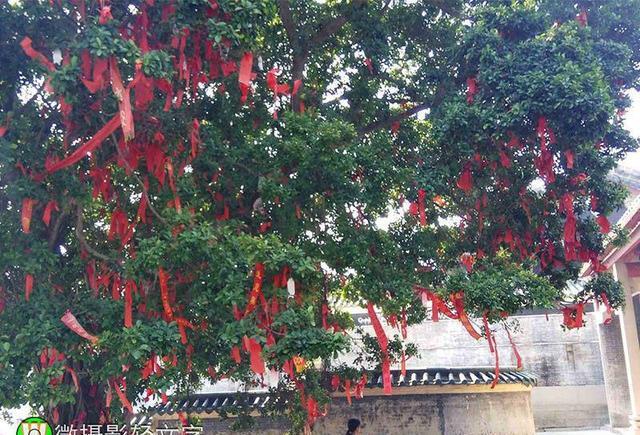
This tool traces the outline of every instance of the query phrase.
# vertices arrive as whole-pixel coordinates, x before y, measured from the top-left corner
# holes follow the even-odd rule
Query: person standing
[[[361,431],[360,430],[361,423],[359,419],[353,418],[348,420],[348,425],[347,423],[348,428],[346,434],[347,435],[360,435]]]

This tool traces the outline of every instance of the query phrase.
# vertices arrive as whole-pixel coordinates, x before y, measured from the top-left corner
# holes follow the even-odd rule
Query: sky
[[[640,93],[633,91],[629,94],[633,102],[631,107],[627,112],[625,116],[625,126],[631,133],[635,137],[640,139]],[[18,421],[22,419],[30,416],[28,407],[24,407],[18,410],[10,410],[9,412],[13,419],[12,423],[7,422],[2,419],[2,415],[0,412],[0,434],[5,435],[10,435],[15,433]],[[625,160],[620,163],[621,166],[640,168],[640,151],[628,155]]]

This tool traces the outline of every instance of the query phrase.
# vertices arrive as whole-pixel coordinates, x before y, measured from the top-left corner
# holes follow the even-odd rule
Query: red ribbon
[[[605,293],[601,293],[601,298],[606,308],[606,309],[603,320],[603,324],[607,325],[611,323],[613,320],[612,316],[613,312],[613,310]]]
[[[127,410],[129,413],[133,413],[133,407],[128,399],[125,394],[126,390],[126,384],[124,384],[124,379],[120,380],[122,381],[112,380],[113,387],[118,397],[122,404]],[[123,382],[121,390],[120,382]]]
[[[243,346],[250,355],[250,366],[253,372],[258,375],[263,375],[265,372],[265,364],[263,359],[261,355],[262,351],[262,347],[255,339],[244,336],[243,339]]]
[[[34,279],[34,277],[30,274],[26,274],[25,279],[25,300],[28,302],[33,289]]]
[[[491,339],[493,343],[493,347],[495,351],[495,359],[494,378],[492,382],[491,387],[493,390],[499,381],[500,370],[499,361],[499,356],[497,343],[494,335],[493,337],[492,335]]]
[[[329,326],[328,325],[328,320],[329,308],[327,304],[323,302],[321,309],[321,313],[322,323],[323,329],[327,330]]]
[[[24,198],[22,202],[21,219],[22,229],[24,233],[30,233],[30,227],[33,209],[34,205],[39,201],[31,198]]]
[[[79,161],[89,153],[97,149],[108,136],[115,132],[120,125],[120,115],[115,115],[89,140],[75,150],[72,154],[60,161],[54,163],[50,162],[45,162],[45,167],[47,172],[51,173],[72,165]]]
[[[475,259],[473,255],[469,253],[463,253],[460,258],[460,262],[464,265],[467,272],[471,273],[473,266],[475,262]]]
[[[43,214],[42,219],[46,226],[49,226],[51,218],[52,211],[54,210],[59,211],[58,203],[54,200],[50,200],[45,207]]]
[[[566,165],[568,169],[572,169],[574,166],[574,155],[573,151],[570,150],[566,150],[565,153],[566,161],[567,161]]]
[[[611,227],[610,223],[608,219],[604,214],[600,214],[597,218],[596,220],[600,228],[601,233],[606,234],[607,234],[611,231]]]
[[[177,317],[176,320],[181,338],[181,343],[185,346],[188,342],[188,338],[186,333],[186,329],[187,327],[193,330],[195,330],[195,326],[190,322],[186,319],[182,317]]]
[[[198,119],[194,118],[192,122],[192,126],[190,134],[191,154],[191,158],[195,158],[197,154],[199,145],[201,144],[200,133],[200,124]]]
[[[99,338],[90,334],[86,331],[71,312],[68,309],[61,318],[62,323],[66,325],[71,331],[75,333],[81,337],[86,339],[92,343],[92,344],[96,344]]]
[[[129,141],[135,137],[134,125],[130,97],[130,91],[131,83],[125,88],[123,84],[117,62],[115,57],[110,57],[109,62],[112,90],[118,101],[119,105],[119,111],[120,121],[125,141]]]
[[[552,129],[548,126],[547,119],[541,115],[538,119],[538,122],[536,130],[537,135],[540,140],[540,148],[543,153],[547,151],[547,138],[551,144],[555,143],[556,141],[555,135]]]
[[[588,21],[587,14],[586,10],[582,9],[576,16],[576,21],[579,23],[580,27],[585,27],[588,25]]]
[[[563,324],[569,329],[575,329],[579,328],[583,326],[583,320],[584,305],[583,301],[573,305],[569,305],[562,308],[563,318]]]
[[[510,333],[509,329],[505,326],[505,329],[509,340],[517,362],[517,368],[518,370],[522,369],[522,359],[518,351],[515,343]]]
[[[81,55],[83,77],[81,79],[86,88],[93,94],[104,88],[106,84],[105,75],[110,61],[106,58],[96,58],[93,65],[93,69],[92,80],[87,79],[91,70],[91,58],[88,50],[82,50]]]
[[[20,43],[20,45],[27,56],[37,61],[50,71],[53,72],[56,70],[55,65],[41,53],[32,47],[32,41],[30,37],[25,37]]]
[[[75,387],[75,391],[79,393],[80,389],[79,380],[77,374],[73,368],[69,366],[65,366],[65,370],[70,374]]]
[[[352,404],[352,400],[351,393],[352,395],[351,388],[351,381],[350,379],[346,379],[344,385],[345,393],[347,402],[350,406]]]
[[[158,273],[161,295],[161,299],[165,316],[167,321],[171,321],[174,320],[174,316],[172,308],[170,302],[169,298],[168,281],[168,274],[164,271],[162,267],[158,267]]]
[[[264,275],[264,267],[263,263],[257,263],[255,267],[253,284],[252,289],[250,293],[247,306],[244,314],[245,316],[253,311],[257,305],[258,299],[262,293],[262,286]]]
[[[489,326],[487,315],[486,311],[483,315],[483,324],[485,332],[486,337],[489,345],[490,352],[493,353],[495,352],[493,344],[491,330]]]
[[[267,72],[266,76],[266,80],[267,88],[273,91],[275,99],[280,94],[289,95],[289,84],[277,84],[277,76],[279,72],[277,68],[273,68]]]
[[[450,299],[456,309],[458,319],[459,319],[465,328],[472,337],[477,340],[481,338],[481,335],[476,331],[474,327],[471,323],[465,311],[464,306],[464,292],[460,291],[450,295]]]
[[[470,166],[466,164],[457,182],[457,186],[467,194],[472,190],[473,186],[473,180],[471,171]]]
[[[469,77],[466,81],[467,86],[466,99],[467,103],[469,104],[473,103],[474,97],[477,92],[477,79],[474,77]]]
[[[416,202],[411,204],[409,211],[411,214],[419,216],[420,224],[422,227],[426,226],[426,218],[425,205],[426,191],[423,189],[419,189],[418,194],[418,198]]]
[[[368,313],[370,318],[379,344],[381,349],[382,357],[382,367],[383,389],[385,394],[392,394],[392,389],[390,373],[390,361],[387,349],[388,347],[388,339],[386,335],[372,303],[368,301],[367,307]]]
[[[241,101],[242,103],[246,102],[251,83],[251,72],[253,61],[253,54],[250,52],[245,52],[240,62],[238,81],[239,81],[239,86],[241,93]],[[224,68],[223,71],[224,74]]]
[[[238,364],[242,363],[241,362],[241,359],[240,350],[238,346],[233,346],[231,350],[231,358]]]

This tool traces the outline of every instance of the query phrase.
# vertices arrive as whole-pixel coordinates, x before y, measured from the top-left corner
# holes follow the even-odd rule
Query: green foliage
[[[625,302],[624,290],[619,282],[614,279],[611,273],[599,273],[585,285],[583,290],[577,295],[577,299],[588,297],[592,297],[599,300],[600,302],[604,302],[602,295],[604,294],[612,309],[624,308]]]

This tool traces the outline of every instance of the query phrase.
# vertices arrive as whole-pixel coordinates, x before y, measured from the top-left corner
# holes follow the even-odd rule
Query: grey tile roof
[[[403,387],[425,385],[467,385],[492,384],[494,377],[494,368],[432,368],[428,369],[424,369],[406,370],[406,376],[402,376],[399,370],[393,370],[391,374],[392,385],[399,387]],[[500,368],[499,384],[523,384],[529,386],[533,386],[537,384],[537,380],[536,376],[530,373],[522,371],[518,371],[512,368]],[[370,375],[367,385],[368,388],[383,388],[382,377],[380,373]]]
[[[222,410],[241,407],[259,411],[276,398],[268,393],[250,392],[240,393],[196,393],[185,399],[170,398],[168,402],[148,411],[148,415],[169,415],[181,412],[211,413]],[[412,369],[406,371],[406,376],[402,376],[399,370],[391,370],[392,384],[396,387],[407,387],[429,385],[487,385],[492,383],[494,378],[494,368],[446,368]],[[533,386],[537,384],[537,377],[530,373],[505,367],[500,369],[499,384],[522,384],[528,386]],[[368,377],[366,389],[375,389],[383,387],[381,374],[371,372]],[[137,423],[142,424],[149,419],[145,416],[137,416]]]

